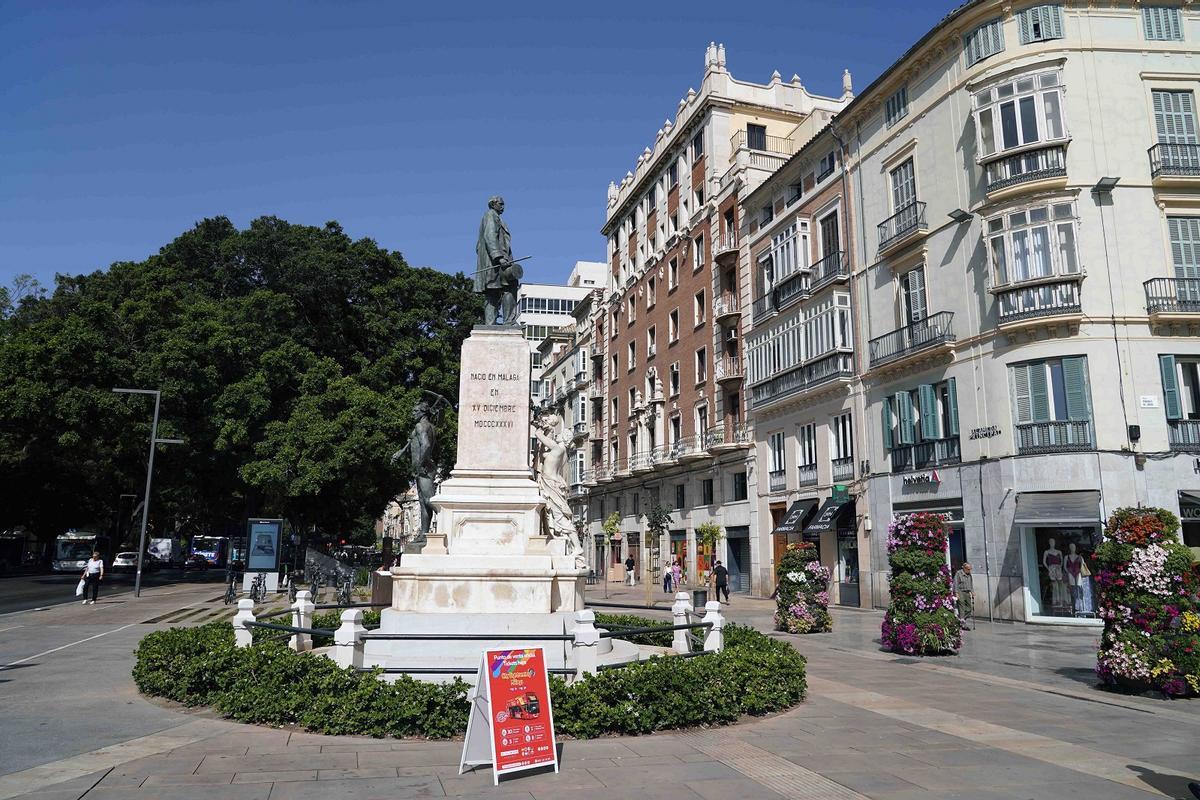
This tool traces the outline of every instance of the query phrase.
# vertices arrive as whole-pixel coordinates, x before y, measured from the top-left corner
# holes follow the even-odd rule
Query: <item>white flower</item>
[[[787,573],[785,577],[789,580],[795,582],[803,582],[806,580],[806,576],[801,572],[792,571],[792,572]]]

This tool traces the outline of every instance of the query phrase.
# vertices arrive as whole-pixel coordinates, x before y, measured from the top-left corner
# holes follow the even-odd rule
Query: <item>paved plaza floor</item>
[[[148,591],[141,600],[82,608],[74,605],[0,617],[0,799],[24,797],[44,800],[318,798],[322,800],[427,797],[736,800],[759,798],[964,798],[1128,798],[1187,797],[1186,780],[1200,778],[1200,701],[1171,701],[1114,694],[1097,689],[1090,674],[1098,630],[984,622],[968,633],[960,656],[922,661],[878,651],[879,612],[835,610],[835,633],[805,637],[780,635],[808,657],[809,698],[788,713],[717,729],[561,743],[561,773],[520,775],[493,787],[489,770],[457,775],[461,743],[333,737],[230,723],[206,711],[184,710],[140,698],[129,679],[133,645],[149,630],[226,616],[211,587]],[[769,630],[773,603],[736,596],[726,610],[730,619]],[[608,602],[641,604],[645,590],[610,586]],[[588,587],[593,600],[604,603],[603,587]],[[651,613],[665,617],[669,597],[655,594],[665,610]]]

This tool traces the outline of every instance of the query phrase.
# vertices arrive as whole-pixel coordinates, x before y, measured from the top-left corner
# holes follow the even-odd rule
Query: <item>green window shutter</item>
[[[893,426],[892,401],[890,397],[884,397],[882,405],[882,427],[883,441],[885,449],[890,450],[894,447],[893,432]]]
[[[1030,365],[1022,364],[1010,367],[1012,400],[1016,424],[1022,424],[1032,422],[1031,397],[1030,393],[1029,372]]]
[[[1173,265],[1176,278],[1200,278],[1200,217],[1181,217],[1168,217],[1168,225]]]
[[[1033,422],[1044,422],[1050,420],[1050,409],[1046,370],[1044,362],[1040,362],[1033,364],[1027,365],[1029,378],[1030,408]]]
[[[1090,419],[1090,413],[1088,399],[1086,368],[1086,359],[1082,357],[1062,358],[1063,376],[1068,420],[1081,421]]]
[[[959,435],[959,418],[957,406],[956,378],[949,378],[947,382],[948,418],[948,422],[949,430],[945,433],[949,437],[954,437]]]
[[[923,440],[934,440],[939,438],[939,416],[937,412],[937,399],[934,386],[930,384],[919,385],[918,392],[921,436]]]
[[[894,395],[896,401],[899,421],[897,442],[901,445],[910,445],[914,443],[914,425],[912,401],[911,395],[907,392],[900,392]]]
[[[1019,40],[1021,44],[1028,44],[1035,41],[1033,34],[1033,17],[1039,13],[1039,7],[1028,8],[1017,13],[1017,17],[1019,34]]]
[[[1057,5],[1042,6],[1043,16],[1043,30],[1045,39],[1057,39],[1064,38],[1062,6]]]
[[[1172,355],[1160,355],[1160,369],[1164,393],[1164,403],[1167,420],[1178,420],[1182,418],[1182,413],[1176,366],[1176,358]]]

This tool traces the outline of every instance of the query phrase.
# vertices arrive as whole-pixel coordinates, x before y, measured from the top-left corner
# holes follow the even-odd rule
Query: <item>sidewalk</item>
[[[1125,697],[1096,690],[1076,671],[1090,668],[1092,631],[983,623],[969,634],[960,657],[924,660],[899,657],[877,650],[879,613],[835,610],[835,632],[811,637],[779,635],[807,656],[810,698],[789,713],[719,729],[562,743],[562,773],[519,776],[493,789],[489,771],[456,775],[461,742],[421,742],[333,737],[239,725],[192,712],[133,701],[177,720],[170,730],[0,777],[0,799],[19,795],[44,800],[89,800],[178,798],[239,799],[466,797],[523,799],[636,797],[651,800],[811,798],[906,800],[993,798],[1142,798],[1186,796],[1185,779],[1200,774],[1200,703]],[[769,629],[773,602],[736,596],[723,610],[733,621]],[[644,603],[643,587],[609,590],[609,602]],[[70,708],[49,697],[43,710],[50,718],[70,717]],[[670,600],[659,589],[660,610],[640,612],[664,618]],[[589,587],[588,598],[603,603],[603,586]],[[0,721],[3,746],[17,733]],[[25,677],[15,672],[6,694]],[[204,616],[205,608],[181,612],[186,616]]]

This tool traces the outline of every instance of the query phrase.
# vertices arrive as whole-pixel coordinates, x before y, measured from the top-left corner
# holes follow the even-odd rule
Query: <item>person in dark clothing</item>
[[[624,563],[626,571],[627,583],[631,586],[635,585],[635,562],[632,555],[628,555]]]
[[[723,592],[725,598],[724,603],[729,604],[728,575],[728,570],[718,559],[715,563],[714,573],[717,598],[719,601]]]

